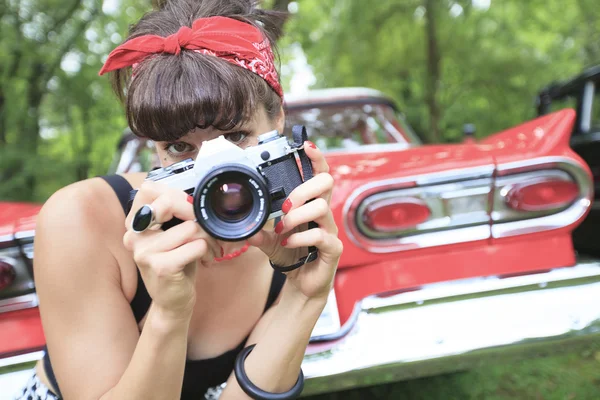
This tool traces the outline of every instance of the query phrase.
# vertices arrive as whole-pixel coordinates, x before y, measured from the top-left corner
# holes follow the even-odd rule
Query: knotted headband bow
[[[136,65],[153,54],[164,53],[177,55],[184,49],[218,57],[255,73],[264,79],[279,96],[283,98],[283,93],[274,64],[274,57],[268,40],[259,29],[252,25],[231,18],[216,16],[195,20],[191,28],[184,26],[180,28],[178,32],[167,37],[152,35],[145,35],[129,40],[112,51],[98,75],[122,68]]]

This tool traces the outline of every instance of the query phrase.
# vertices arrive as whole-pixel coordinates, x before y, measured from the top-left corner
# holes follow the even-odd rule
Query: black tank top
[[[196,400],[203,399],[206,392],[209,388],[219,385],[226,381],[233,370],[234,362],[237,355],[243,348],[248,338],[245,338],[237,347],[213,358],[200,360],[187,360],[184,373],[183,384],[181,399],[185,400],[192,399]],[[130,304],[138,324],[150,308],[151,300],[138,269],[137,278],[137,290]],[[114,190],[125,212],[129,198],[129,192],[133,189],[128,181],[120,175],[102,177]],[[279,272],[274,271],[264,312],[272,306],[285,282],[285,275]],[[49,353],[46,346],[43,362],[46,374],[53,387],[60,391],[58,384],[51,365]]]

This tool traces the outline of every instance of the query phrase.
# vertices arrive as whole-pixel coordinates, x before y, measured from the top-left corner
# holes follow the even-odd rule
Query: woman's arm
[[[187,348],[187,339],[190,316],[174,316],[169,312],[164,313],[153,305],[149,310],[142,333],[133,353],[132,358],[117,384],[101,397],[100,400],[143,399],[180,399]]]
[[[311,160],[315,176],[292,191],[286,201],[287,206],[282,207],[284,215],[273,232],[262,231],[262,234],[252,239],[253,244],[260,247],[268,256],[273,257],[290,249],[296,250],[312,246],[316,247],[318,251],[317,259],[287,273],[287,278],[279,302],[275,307],[267,322],[262,322],[256,327],[250,340],[257,340],[257,344],[245,361],[245,369],[249,380],[257,387],[268,392],[284,392],[293,387],[297,380],[304,353],[309,341],[311,333],[324,307],[331,288],[338,263],[343,250],[342,242],[337,237],[338,231],[329,204],[333,187],[333,179],[328,172],[329,168],[321,152],[311,142],[305,142],[306,154]],[[243,391],[232,374],[223,393],[223,399],[233,399],[248,398]],[[313,220],[318,227],[300,232],[295,231],[297,227],[304,225]]]
[[[248,339],[248,345],[256,343],[255,347],[246,359],[245,369],[250,381],[263,390],[275,393],[288,391],[296,383],[305,351],[313,328],[326,303],[326,298],[308,299],[301,295],[287,285],[285,285],[280,296],[279,302],[270,309],[261,319]],[[233,373],[228,378],[226,387],[221,396],[221,400],[236,399],[244,399],[249,398],[241,389]]]
[[[129,283],[135,276],[133,263],[130,272],[119,267],[111,248],[121,246],[124,229],[122,211],[115,196],[104,182],[99,179],[75,184],[58,192],[44,205],[37,222],[35,249],[35,274],[43,324],[53,368],[65,400],[130,399],[179,399],[185,361],[189,313],[168,311],[153,304],[149,311],[141,336],[124,292],[122,276],[129,273]]]

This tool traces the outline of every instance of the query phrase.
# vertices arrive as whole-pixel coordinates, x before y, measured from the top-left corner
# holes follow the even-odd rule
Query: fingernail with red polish
[[[191,204],[193,204],[193,196],[189,195],[188,194],[187,201]]]
[[[286,246],[287,244],[288,239],[286,238],[284,238],[281,242],[281,246]]]
[[[275,233],[280,234],[283,230],[284,227],[283,220],[280,220],[276,225],[274,231],[275,229]]]
[[[285,213],[287,214],[290,210],[292,206],[292,203],[289,198],[287,199],[286,199],[282,206],[281,210]]]
[[[309,141],[305,142],[309,145],[308,146],[314,149],[316,149],[317,148],[315,144],[313,142]]]

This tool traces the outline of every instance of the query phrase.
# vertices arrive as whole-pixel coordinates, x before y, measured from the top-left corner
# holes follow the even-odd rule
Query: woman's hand
[[[125,221],[127,230],[123,239],[124,245],[133,255],[154,306],[175,316],[189,315],[195,303],[195,288],[194,281],[196,270],[196,261],[210,263],[219,252],[220,248],[213,238],[208,236],[195,221],[194,211],[186,193],[155,182],[144,182],[136,195],[130,212]],[[157,225],[140,233],[133,232],[131,222],[136,212],[147,203],[152,206],[156,223],[164,223],[175,217],[185,221],[165,231],[159,229]]]
[[[249,240],[250,244],[261,248],[269,257],[274,264],[286,266],[296,263],[301,256],[306,255],[306,247],[315,246],[318,250],[318,256],[316,260],[287,273],[287,281],[307,298],[321,297],[326,298],[329,293],[335,273],[343,248],[342,242],[337,238],[338,231],[330,207],[331,196],[334,183],[332,176],[328,173],[329,167],[323,155],[312,142],[306,142],[304,147],[306,154],[312,162],[314,177],[305,182],[293,190],[288,197],[282,208],[284,215],[276,226],[274,232],[263,230]],[[319,227],[307,230],[306,227],[309,221],[314,221]]]

